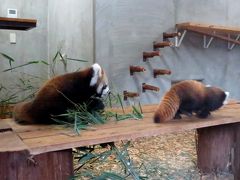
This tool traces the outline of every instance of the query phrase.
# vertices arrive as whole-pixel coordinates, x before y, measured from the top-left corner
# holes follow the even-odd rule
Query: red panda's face
[[[92,65],[93,70],[93,74],[92,78],[90,82],[90,86],[95,86],[96,88],[96,92],[98,96],[102,97],[106,95],[110,92],[108,84],[108,80],[106,75],[104,71],[100,66],[100,65],[96,63]]]
[[[227,100],[229,95],[229,92],[225,92],[221,89],[216,87],[206,87],[207,93],[208,99],[207,97],[208,109],[211,111],[215,110],[219,108],[226,103]]]

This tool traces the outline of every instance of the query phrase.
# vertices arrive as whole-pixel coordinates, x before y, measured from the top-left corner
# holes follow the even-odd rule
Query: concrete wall
[[[7,17],[7,8],[16,8],[18,11],[18,18],[30,18],[37,19],[37,28],[27,31],[0,30],[0,51],[7,54],[12,57],[16,60],[13,65],[14,66],[20,65],[32,60],[47,60],[47,32],[48,34],[47,27],[47,12],[48,0],[14,0],[8,1],[2,0],[0,7],[0,17]],[[36,75],[40,76],[44,78],[46,77],[47,67],[40,65],[33,65],[19,69],[19,71]],[[12,79],[16,79],[17,77],[12,75],[12,73],[0,73],[0,82],[12,81]],[[5,59],[0,55],[0,72],[5,69],[9,68],[9,66]],[[16,44],[10,44],[9,39],[9,35],[10,31],[16,33]]]
[[[64,0],[60,1],[56,0],[50,0],[48,10],[49,15],[48,30],[48,39],[49,55],[49,59],[52,60],[58,50],[61,49],[61,53],[66,55],[67,57],[80,59],[87,60],[89,63],[85,63],[69,61],[68,60],[67,71],[73,71],[79,68],[87,66],[93,63],[94,59],[93,46],[93,0],[80,0],[82,1],[74,0]],[[57,73],[64,72],[60,62],[57,67]]]
[[[239,87],[240,81],[239,74],[240,76],[240,58],[239,46],[235,47],[232,51],[227,50],[227,43],[219,40],[214,40],[209,49],[202,48],[202,36],[197,34],[189,33],[186,36],[180,48],[167,48],[161,49],[162,56],[153,58],[151,61],[146,63],[142,61],[142,51],[151,51],[153,41],[161,41],[163,32],[171,32],[174,28],[174,24],[189,21],[234,26],[240,26],[240,22],[236,20],[240,13],[237,8],[240,4],[240,2],[231,0],[205,0],[201,1],[187,0],[171,0],[167,1],[163,0],[114,0],[110,1],[106,0],[96,0],[96,60],[104,66],[113,85],[114,89],[120,93],[124,90],[141,92],[141,84],[143,82],[160,87],[160,93],[156,93],[150,92],[146,93],[142,93],[139,99],[143,103],[157,103],[165,91],[170,88],[171,80],[192,79],[204,79],[205,83],[222,87],[230,92],[232,98],[240,99]],[[156,79],[152,77],[152,68],[164,68],[171,69],[173,73],[169,76],[163,76]],[[133,76],[129,76],[129,65],[140,65],[146,67],[147,72],[136,74]],[[134,102],[128,101],[127,104]]]

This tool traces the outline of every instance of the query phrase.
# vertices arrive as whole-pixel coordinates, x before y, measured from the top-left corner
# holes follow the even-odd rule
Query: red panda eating
[[[106,75],[104,71],[99,64],[93,64],[92,66],[83,70],[75,72],[65,74],[54,77],[46,82],[39,90],[32,101],[18,103],[14,108],[13,113],[14,118],[16,122],[23,124],[50,124],[55,122],[52,119],[52,115],[59,115],[65,113],[68,108],[73,108],[74,104],[79,104],[87,102],[93,97],[101,97],[109,93],[108,81]],[[90,106],[92,108],[98,107],[103,110],[104,106],[101,100],[97,99],[92,99]]]
[[[209,116],[211,111],[219,109],[222,105],[226,103],[226,100],[229,95],[229,92],[225,92],[221,89],[217,87],[209,87],[197,81],[191,80],[186,80],[175,84],[171,88],[164,96],[162,100],[156,110],[154,116],[154,122],[157,123],[168,121],[174,118],[181,118],[181,114],[189,114],[196,113],[197,116],[201,118],[205,118]]]

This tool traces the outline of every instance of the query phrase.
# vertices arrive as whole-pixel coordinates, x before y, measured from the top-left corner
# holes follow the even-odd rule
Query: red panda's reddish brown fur
[[[176,84],[172,86],[170,90],[165,94],[155,112],[154,117],[154,122],[157,123],[168,121],[174,118],[177,113],[181,113],[186,112],[190,113],[194,112],[198,114],[199,116],[205,118],[211,113],[209,112],[217,109],[223,105],[223,101],[225,100],[226,96],[225,92],[219,88],[215,87],[207,87],[203,84],[197,81],[191,80],[187,80]]]
[[[74,108],[76,104],[89,103],[89,107],[93,109],[98,107],[103,108],[104,106],[100,100],[96,99],[90,99],[94,96],[100,97],[108,93],[109,89],[108,85],[107,78],[103,70],[98,64],[95,64],[90,67],[76,72],[68,73],[61,75],[55,77],[49,80],[45,83],[43,85],[36,94],[33,100],[26,102],[22,102],[15,105],[13,112],[15,121],[22,124],[44,124],[55,123],[52,119],[52,115],[56,116],[65,113],[67,109]]]

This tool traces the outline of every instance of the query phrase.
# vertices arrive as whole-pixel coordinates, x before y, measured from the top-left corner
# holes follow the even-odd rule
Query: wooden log
[[[73,176],[73,164],[72,149],[60,151],[46,153],[37,155],[33,157],[30,157],[27,151],[5,152],[0,152],[0,174],[2,180],[30,180],[34,179],[38,180],[64,180],[68,179]]]
[[[132,75],[136,72],[143,72],[147,70],[143,67],[141,66],[130,66],[129,69],[130,71],[130,75]]]
[[[222,172],[231,172],[232,170],[234,143],[235,124],[225,124],[227,125],[222,125],[197,129],[198,136],[197,145],[197,157],[198,155],[197,163],[198,167],[203,173]]]
[[[160,90],[159,87],[157,87],[144,83],[142,83],[142,91],[145,92],[147,90],[154,91],[158,92]]]
[[[148,58],[151,58],[155,56],[160,56],[160,51],[153,51],[151,52],[143,52],[143,61],[146,62]]]
[[[136,92],[132,92],[124,91],[123,94],[124,96],[124,100],[127,100],[128,98],[132,98],[140,96],[138,95],[140,94]]]

